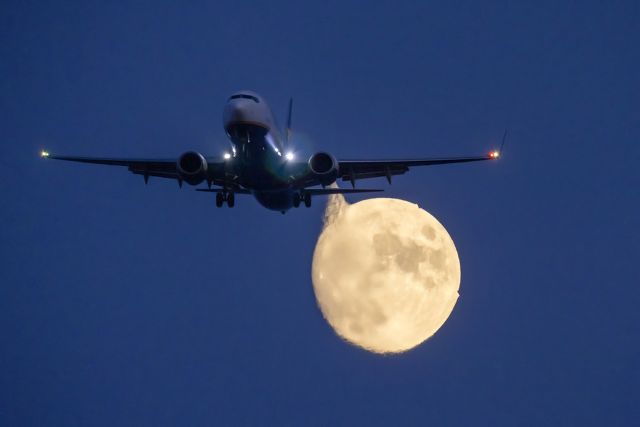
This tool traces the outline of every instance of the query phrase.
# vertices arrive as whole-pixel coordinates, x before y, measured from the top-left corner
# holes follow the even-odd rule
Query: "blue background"
[[[640,369],[639,180],[640,95],[639,2],[444,2],[3,2],[0,7],[0,188],[0,425],[211,425],[215,424],[346,425],[630,425],[638,420]],[[294,97],[294,140],[299,151],[329,150],[339,158],[385,158],[481,154],[498,145],[505,126],[511,130],[501,162],[414,169],[388,187],[384,179],[360,185],[387,187],[386,195],[415,202],[435,215],[449,230],[458,248],[462,267],[461,296],[449,320],[433,338],[406,354],[381,357],[348,345],[335,336],[316,306],[310,276],[312,252],[322,225],[323,202],[282,215],[262,209],[252,198],[238,198],[235,209],[215,209],[213,197],[158,179],[144,180],[119,168],[42,161],[37,154],[43,147],[60,154],[148,157],[174,157],[191,148],[216,156],[228,147],[221,124],[222,106],[230,93],[247,87],[265,95],[282,123],[289,95]]]

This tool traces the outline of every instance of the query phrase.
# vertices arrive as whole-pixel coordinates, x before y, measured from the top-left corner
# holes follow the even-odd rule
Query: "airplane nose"
[[[248,109],[239,102],[233,101],[228,103],[225,107],[224,114],[224,121],[225,127],[229,124],[235,122],[242,122],[248,120]]]
[[[240,126],[245,126],[249,125],[256,126],[269,130],[269,121],[268,111],[263,108],[258,102],[252,99],[241,99],[230,99],[225,106],[223,113],[223,121],[224,127],[231,135],[231,129]]]

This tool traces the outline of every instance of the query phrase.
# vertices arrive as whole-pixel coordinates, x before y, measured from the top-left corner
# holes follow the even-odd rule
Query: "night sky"
[[[640,5],[637,1],[503,2],[159,2],[50,2],[4,1],[0,7],[0,189],[0,426],[229,425],[632,425],[640,419],[640,275],[638,271],[640,212],[638,163],[640,159]],[[266,97],[282,124],[289,96],[295,98],[293,143],[299,152],[329,151],[339,158],[393,158],[483,154],[498,146],[505,127],[510,131],[501,161],[414,169],[388,186],[383,178],[359,184],[388,190],[383,195],[415,202],[438,218],[456,242],[462,269],[461,296],[450,318],[433,338],[405,354],[380,357],[346,343],[335,335],[316,306],[311,280],[311,258],[322,223],[324,201],[315,198],[313,208],[292,210],[285,215],[264,209],[251,197],[237,196],[235,209],[216,209],[213,196],[152,177],[148,185],[124,168],[44,161],[37,154],[45,148],[57,154],[171,158],[191,149],[218,156],[228,147],[220,118],[226,97],[239,89],[252,89]]]

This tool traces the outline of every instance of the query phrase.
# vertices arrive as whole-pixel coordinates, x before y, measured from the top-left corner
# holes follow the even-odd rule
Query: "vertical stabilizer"
[[[288,145],[290,137],[291,130],[292,116],[293,100],[294,99],[290,98],[288,109],[287,117],[286,126],[284,134],[285,142],[285,147],[288,147]]]

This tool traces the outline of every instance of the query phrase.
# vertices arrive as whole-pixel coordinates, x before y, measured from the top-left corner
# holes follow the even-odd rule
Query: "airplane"
[[[89,157],[54,155],[43,149],[41,156],[45,158],[94,164],[124,166],[134,174],[143,176],[146,184],[150,177],[175,179],[181,188],[184,182],[194,187],[206,181],[207,188],[197,188],[196,191],[216,193],[216,207],[222,207],[225,203],[230,208],[235,205],[235,195],[251,194],[265,208],[284,213],[293,207],[297,209],[302,203],[310,208],[313,196],[377,192],[385,190],[355,188],[358,180],[385,176],[390,185],[392,176],[405,174],[411,167],[493,160],[498,159],[501,151],[495,150],[484,156],[434,158],[395,160],[338,160],[330,153],[323,151],[317,152],[305,161],[296,160],[289,143],[291,124],[293,100],[289,101],[286,127],[282,133],[276,125],[272,112],[264,98],[252,91],[244,90],[233,94],[227,100],[223,113],[223,126],[231,145],[230,150],[220,158],[208,157],[196,151],[187,151],[175,159],[144,159]],[[351,183],[352,188],[326,188],[339,180]],[[502,140],[501,150],[506,136],[506,130]]]

